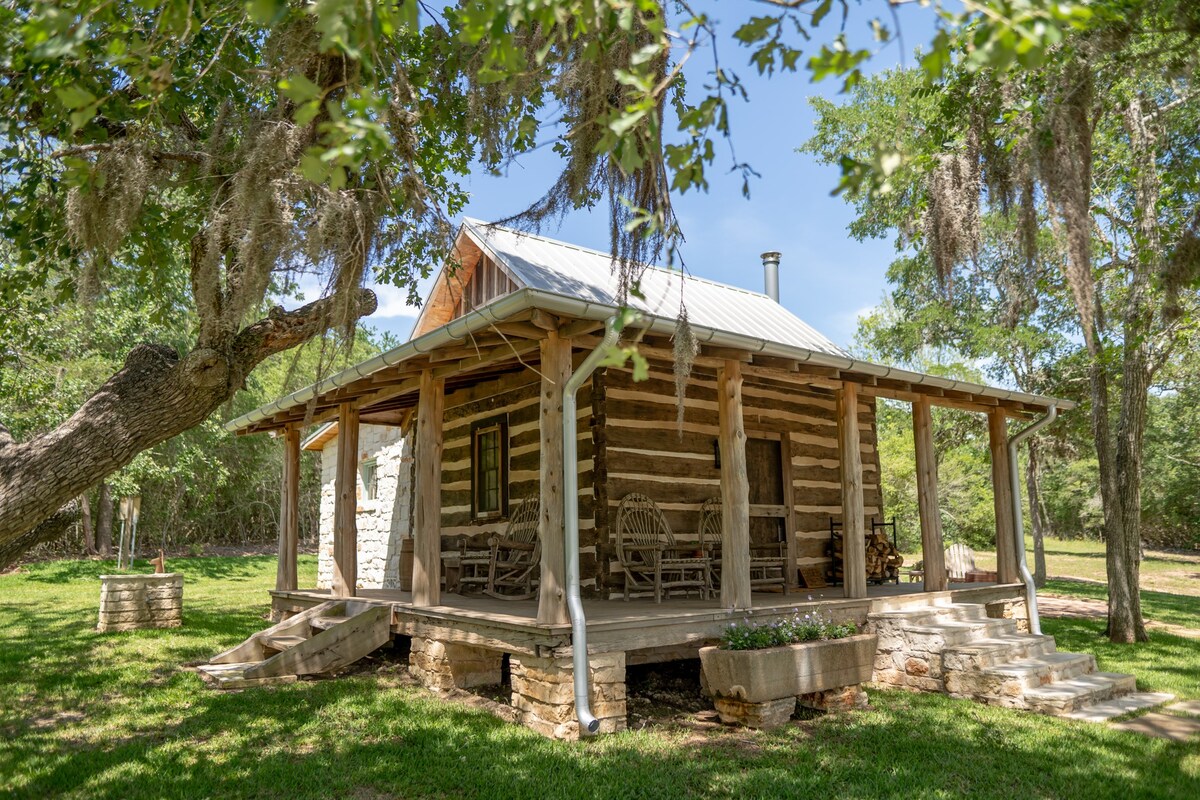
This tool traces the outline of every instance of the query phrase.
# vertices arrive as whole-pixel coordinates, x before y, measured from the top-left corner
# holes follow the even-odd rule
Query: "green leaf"
[[[56,89],[56,93],[65,106],[70,109],[79,109],[92,104],[96,102],[96,97],[90,92],[76,84],[60,87]]]

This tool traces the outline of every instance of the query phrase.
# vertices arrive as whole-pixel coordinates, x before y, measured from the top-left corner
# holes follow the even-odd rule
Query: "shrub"
[[[828,613],[823,614],[820,610],[802,614],[796,609],[792,617],[759,623],[752,622],[748,619],[741,623],[731,623],[722,636],[721,648],[728,650],[751,650],[768,648],[803,642],[844,638],[858,633],[857,625],[851,622],[834,623]]]

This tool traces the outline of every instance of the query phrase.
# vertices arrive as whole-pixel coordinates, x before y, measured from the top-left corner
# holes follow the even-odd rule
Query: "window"
[[[472,498],[473,516],[477,519],[485,519],[503,516],[507,506],[508,484],[508,447],[507,422],[503,419],[493,419],[476,423],[472,430]]]
[[[376,500],[378,493],[378,480],[377,463],[375,459],[371,459],[361,463],[359,468],[361,481],[363,488],[363,499],[368,500]]]

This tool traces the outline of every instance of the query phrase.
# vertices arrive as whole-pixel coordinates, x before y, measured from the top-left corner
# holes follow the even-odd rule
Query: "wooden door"
[[[747,471],[749,487],[750,519],[750,538],[752,550],[757,550],[762,555],[781,555],[776,544],[785,542],[785,506],[784,473],[781,441],[777,439],[748,438],[746,446]]]

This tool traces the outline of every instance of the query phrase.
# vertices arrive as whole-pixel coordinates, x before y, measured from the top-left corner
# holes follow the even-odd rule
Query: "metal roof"
[[[570,317],[603,321],[617,309],[611,255],[467,218],[462,230],[523,283],[521,288],[359,364],[227,422],[223,427],[230,432],[250,429],[276,414],[305,404],[313,399],[438,348],[463,342],[469,335],[533,307]],[[910,384],[914,391],[956,391],[1046,408],[1053,405],[1064,411],[1076,407],[1072,401],[933,376],[863,361],[843,350],[766,295],[650,266],[641,281],[644,298],[630,298],[630,304],[645,314],[638,326],[661,335],[672,334],[678,314],[681,287],[693,330],[702,344],[733,348]],[[311,444],[326,429],[309,438]]]
[[[640,279],[641,298],[630,296],[627,305],[651,316],[673,319],[679,316],[682,301],[692,325],[723,331],[830,355],[849,356],[847,352],[765,294],[683,274],[677,270],[648,266]],[[614,307],[618,305],[618,279],[611,254],[467,218],[463,225],[486,251],[528,288]]]

